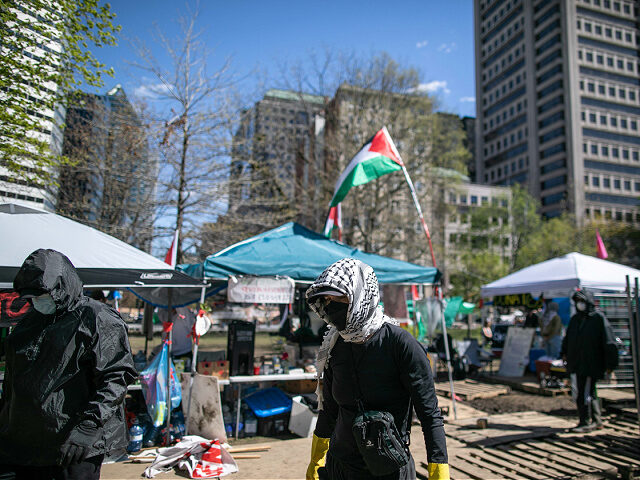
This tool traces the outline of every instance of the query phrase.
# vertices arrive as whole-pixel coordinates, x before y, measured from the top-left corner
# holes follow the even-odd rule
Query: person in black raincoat
[[[438,406],[429,359],[423,346],[408,332],[398,326],[396,321],[385,315],[379,304],[380,297],[377,278],[371,267],[355,259],[345,258],[329,266],[307,290],[306,296],[309,307],[331,326],[325,337],[318,353],[317,368],[322,377],[317,390],[320,410],[312,442],[311,460],[306,473],[306,479],[354,480],[369,479],[380,473],[370,471],[356,444],[352,428],[357,411],[357,398],[361,399],[365,409],[384,411],[392,415],[394,424],[407,445],[410,437],[411,403],[421,423],[427,452],[429,480],[449,480],[449,470],[443,419]],[[411,457],[409,463],[392,473],[376,477],[385,480],[407,480],[416,478],[415,464]]]
[[[99,479],[102,459],[108,452],[123,448],[127,443],[123,404],[128,384],[134,380],[136,373],[130,350],[125,323],[113,308],[82,295],[82,282],[70,260],[58,251],[41,249],[28,256],[14,279],[14,289],[22,296],[29,298],[33,308],[19,322],[7,338],[6,370],[0,406],[0,479]]]
[[[579,432],[585,432],[602,427],[601,411],[596,392],[596,382],[604,377],[605,372],[615,369],[618,363],[618,354],[614,335],[611,326],[603,313],[597,310],[590,294],[584,291],[576,291],[572,296],[577,311],[571,318],[562,342],[561,355],[566,362],[567,372],[575,376],[577,387],[576,403],[578,408],[579,424],[573,430]]]

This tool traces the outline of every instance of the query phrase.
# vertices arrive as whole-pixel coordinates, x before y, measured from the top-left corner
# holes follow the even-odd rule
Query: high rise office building
[[[49,29],[49,36],[44,36],[31,25],[46,26],[46,22],[35,7],[28,2],[22,0],[2,5],[16,15],[16,21],[8,23],[3,31],[7,36],[8,41],[0,39],[0,55],[13,57],[20,62],[36,64],[43,70],[56,68],[63,48],[62,40],[55,29]],[[58,102],[52,109],[50,104],[58,95],[58,85],[52,81],[48,81],[36,88],[26,82],[15,85],[4,85],[0,91],[0,100],[6,100],[8,90],[17,88],[30,102],[28,113],[31,119],[39,123],[38,128],[26,133],[48,147],[52,155],[61,155],[63,136],[62,128],[65,120],[65,107]],[[44,187],[30,180],[29,175],[41,168],[48,168],[35,165],[28,157],[14,159],[27,174],[20,175],[0,163],[0,202],[16,201],[27,205],[54,211],[56,198],[56,188],[52,185]],[[47,9],[51,15],[63,15],[62,9],[57,1],[52,1]],[[15,43],[11,40],[30,38],[23,42],[29,46],[19,53],[12,49]],[[36,148],[26,144],[25,149],[36,154]],[[0,141],[11,143],[16,140],[3,138]]]
[[[240,126],[234,135],[231,168],[231,177],[229,197],[229,212],[235,215],[247,215],[256,214],[264,220],[263,228],[271,228],[283,220],[295,219],[312,227],[318,227],[314,222],[318,215],[317,208],[326,209],[320,202],[322,192],[317,173],[323,169],[324,110],[326,99],[322,96],[277,89],[269,89],[264,97],[244,113]]]
[[[602,217],[640,224],[639,200],[640,194],[640,140],[638,129],[640,121],[639,2],[631,0],[474,0],[477,105],[476,172],[478,182],[500,185],[522,184],[541,201],[543,216],[554,217],[565,211],[574,212],[579,221]]]
[[[68,109],[64,136],[63,153],[73,164],[64,166],[60,170],[60,188],[58,193],[57,212],[105,232],[144,250],[148,250],[151,246],[158,165],[156,157],[148,151],[148,134],[138,114],[130,102],[121,86],[118,85],[104,94],[76,93]]]

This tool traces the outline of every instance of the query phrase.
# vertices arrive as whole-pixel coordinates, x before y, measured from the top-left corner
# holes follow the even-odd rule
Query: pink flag
[[[597,253],[597,257],[601,259],[606,259],[608,256],[608,254],[602,239],[600,235],[598,230],[596,230],[596,241]]]
[[[172,243],[165,257],[164,262],[171,266],[173,268],[175,268],[177,259],[178,237],[179,233],[176,229]]]

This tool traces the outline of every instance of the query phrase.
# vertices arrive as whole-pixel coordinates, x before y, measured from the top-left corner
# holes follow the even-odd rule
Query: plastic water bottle
[[[127,452],[132,453],[140,451],[142,447],[143,439],[143,429],[140,425],[137,418],[133,420],[133,423],[129,430],[129,434],[130,440],[127,448]]]

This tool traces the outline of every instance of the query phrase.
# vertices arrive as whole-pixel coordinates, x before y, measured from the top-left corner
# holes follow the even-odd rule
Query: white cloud
[[[165,84],[161,82],[155,83],[149,83],[140,85],[135,88],[133,92],[135,96],[142,98],[155,99],[162,95],[166,95],[169,91],[169,87]]]
[[[452,51],[456,49],[456,42],[452,42],[448,44],[444,43],[439,46],[437,50],[446,54],[448,54],[452,52]]]
[[[441,90],[444,94],[449,94],[450,90],[447,87],[447,81],[440,81],[436,80],[428,83],[424,83],[419,85],[416,90],[419,92],[424,92],[433,94]]]
[[[473,103],[476,101],[476,98],[471,96],[465,96],[467,97],[462,97],[460,98],[460,102],[464,102]]]
[[[417,47],[418,49],[426,47],[428,45],[428,41],[426,40],[415,43],[417,44],[416,45],[416,49]]]

